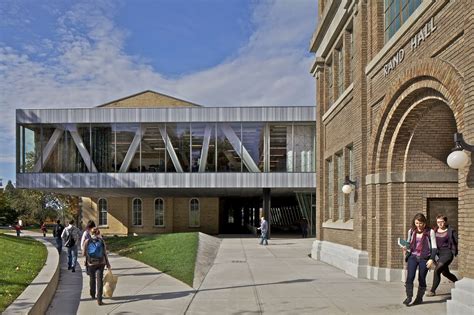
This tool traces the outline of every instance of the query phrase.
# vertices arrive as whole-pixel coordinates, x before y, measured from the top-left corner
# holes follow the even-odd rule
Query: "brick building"
[[[316,102],[317,140],[316,159],[317,185],[317,239],[313,246],[312,257],[336,265],[355,277],[399,282],[402,278],[403,260],[396,238],[405,236],[415,213],[424,212],[433,226],[437,213],[446,213],[448,222],[459,231],[460,252],[454,263],[463,279],[455,284],[448,306],[448,313],[460,313],[469,311],[474,299],[474,232],[474,188],[472,164],[458,170],[451,169],[445,160],[455,145],[453,138],[454,133],[461,132],[468,143],[474,144],[474,5],[471,0],[459,1],[409,0],[403,1],[319,0],[318,25],[310,43],[310,50],[315,53],[315,61],[310,71],[316,79],[317,98]],[[355,189],[347,196],[340,191],[346,176],[355,182]]]
[[[147,234],[196,231],[212,234],[250,232],[258,225],[261,213],[270,219],[274,230],[298,232],[299,222],[304,217],[308,218],[310,235],[314,235],[315,214],[313,210],[315,182],[314,160],[315,138],[315,107],[205,107],[156,92],[145,91],[134,95],[91,108],[17,110],[17,187],[22,188],[37,189],[81,196],[81,221],[94,220],[105,234]]]

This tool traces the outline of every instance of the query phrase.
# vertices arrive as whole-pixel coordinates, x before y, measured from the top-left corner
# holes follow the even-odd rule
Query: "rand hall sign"
[[[412,52],[416,50],[437,28],[434,22],[434,17],[431,17],[429,21],[422,27],[419,30],[411,39],[410,45]],[[405,49],[401,48],[383,67],[384,75],[385,77],[389,75],[397,66],[405,60]]]

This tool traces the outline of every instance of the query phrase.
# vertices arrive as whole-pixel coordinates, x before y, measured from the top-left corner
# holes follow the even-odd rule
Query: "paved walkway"
[[[268,246],[259,246],[256,238],[224,238],[213,266],[197,291],[177,280],[139,262],[112,254],[110,259],[113,270],[120,278],[113,298],[103,300],[107,305],[99,306],[89,296],[88,278],[84,271],[73,273],[67,270],[65,252],[61,258],[61,279],[55,298],[50,306],[48,314],[238,314],[427,314],[446,314],[446,300],[453,285],[444,284],[439,288],[437,297],[425,298],[425,304],[408,308],[400,303],[404,298],[404,288],[401,282],[393,283],[356,279],[333,267],[308,258],[313,239],[303,239],[273,238]]]

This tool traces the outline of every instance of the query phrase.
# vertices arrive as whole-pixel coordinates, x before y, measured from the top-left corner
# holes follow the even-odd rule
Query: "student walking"
[[[55,239],[57,248],[59,253],[61,253],[62,249],[62,238],[61,238],[64,227],[61,223],[59,219],[58,221],[57,219],[55,227],[53,229],[53,236]]]
[[[408,253],[405,259],[407,263],[407,276],[405,285],[406,289],[406,299],[402,302],[407,306],[409,306],[412,300],[413,294],[413,286],[415,275],[418,268],[418,280],[419,284],[417,294],[415,299],[411,305],[422,304],[424,294],[426,290],[426,277],[429,269],[434,262],[437,251],[435,233],[432,229],[426,226],[427,222],[426,218],[421,212],[415,215],[412,224],[412,228],[408,231],[408,235],[407,239],[409,244]]]
[[[91,231],[96,225],[94,221],[90,219],[86,225],[86,228],[82,235],[81,242],[81,251],[83,256],[85,257],[86,255],[86,250],[85,245],[86,241],[90,239],[91,237]],[[87,260],[86,258],[85,263],[86,272],[89,276],[89,272]]]
[[[78,228],[74,226],[75,220],[70,220],[68,225],[63,231],[61,237],[64,243],[64,246],[67,247],[68,255],[68,270],[72,270],[72,272],[75,272],[76,262],[77,264],[78,245],[81,237],[80,232]]]
[[[43,221],[41,224],[41,227],[40,228],[43,234],[43,237],[46,237],[47,229],[46,225]]]
[[[103,293],[103,278],[105,265],[110,271],[111,269],[106,250],[105,242],[100,234],[100,230],[95,226],[91,231],[90,238],[86,240],[84,245],[85,249],[87,265],[89,266],[90,288],[90,295],[92,299],[97,299],[98,305],[103,305],[102,297]]]
[[[259,230],[261,230],[261,236],[260,245],[268,245],[268,223],[263,216],[261,218]]]
[[[447,223],[448,218],[441,214],[436,217],[437,226],[434,231],[436,238],[436,243],[438,251],[438,259],[436,267],[434,271],[432,287],[426,296],[432,296],[436,295],[436,290],[441,280],[441,274],[453,282],[458,280],[456,276],[450,272],[449,267],[454,258],[458,253],[458,239],[456,230],[452,229]]]
[[[21,224],[17,222],[14,226],[14,228],[16,232],[17,237],[20,237],[21,231]]]

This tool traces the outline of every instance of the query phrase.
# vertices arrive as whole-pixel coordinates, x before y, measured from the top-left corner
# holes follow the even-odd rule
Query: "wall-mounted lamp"
[[[352,186],[356,187],[356,181],[353,181],[349,179],[349,176],[346,176],[342,188],[342,192],[345,194],[349,194],[351,193],[353,189]]]
[[[474,153],[474,146],[468,144],[464,141],[462,133],[455,133],[454,135],[455,147],[452,151],[447,158],[447,163],[450,167],[454,169],[458,169],[462,168],[467,165],[468,161],[468,155],[462,150],[466,150]]]

